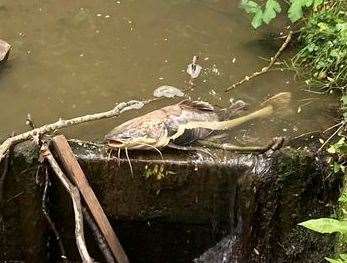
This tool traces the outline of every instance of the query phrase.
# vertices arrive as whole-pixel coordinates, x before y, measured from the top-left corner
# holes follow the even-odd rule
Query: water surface
[[[172,85],[182,89],[187,87],[188,76],[185,70],[193,55],[199,55],[204,71],[196,82],[197,88],[189,94],[195,99],[203,99],[224,107],[230,104],[230,98],[240,98],[255,106],[265,98],[282,91],[292,91],[295,100],[291,108],[293,114],[283,119],[277,119],[250,124],[237,131],[237,135],[250,136],[253,140],[280,135],[289,135],[296,136],[309,131],[323,129],[329,126],[332,120],[329,108],[330,103],[328,98],[318,100],[319,95],[305,92],[303,83],[295,82],[293,72],[273,71],[228,93],[224,93],[225,88],[245,75],[268,64],[262,58],[268,58],[275,53],[282,40],[274,40],[274,34],[281,31],[280,25],[271,24],[264,29],[255,31],[250,26],[249,18],[238,7],[238,1],[224,0],[158,0],[124,1],[104,0],[100,1],[82,0],[70,1],[66,0],[54,1],[19,1],[1,0],[0,5],[0,37],[6,40],[14,46],[9,60],[0,73],[0,138],[6,137],[13,131],[18,133],[26,130],[25,121],[26,115],[30,112],[37,125],[54,122],[60,117],[69,118],[84,114],[108,110],[118,102],[150,97],[154,89],[162,85]],[[140,113],[131,112],[116,120],[105,120],[83,125],[65,130],[65,134],[70,137],[101,140],[110,129],[121,122]],[[152,108],[163,106],[167,101],[153,105]],[[301,104],[301,113],[297,112]]]

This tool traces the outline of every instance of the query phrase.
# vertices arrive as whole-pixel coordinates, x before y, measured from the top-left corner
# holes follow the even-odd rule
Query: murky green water
[[[276,71],[270,73],[236,89],[232,93],[225,94],[224,89],[244,75],[264,66],[266,62],[259,57],[269,57],[274,54],[280,43],[273,40],[271,32],[280,32],[276,26],[270,25],[264,30],[255,31],[250,28],[249,19],[238,7],[238,1],[226,0],[139,0],[67,1],[69,0],[21,1],[1,0],[0,5],[0,37],[14,46],[9,60],[0,73],[0,138],[7,136],[13,131],[18,132],[26,130],[25,121],[26,115],[29,111],[38,125],[55,121],[60,117],[66,118],[110,109],[115,103],[135,98],[139,99],[149,97],[155,88],[162,85],[171,85],[184,89],[187,85],[188,77],[185,70],[193,55],[200,55],[200,63],[205,70],[196,83],[198,87],[190,94],[194,98],[200,98],[222,106],[228,105],[230,97],[241,98],[254,106],[265,97],[283,91],[292,91],[295,98],[313,100],[295,101],[292,106],[292,115],[285,120],[258,123],[256,129],[250,129],[253,125],[247,125],[241,134],[246,134],[248,130],[252,130],[253,137],[270,137],[276,135],[298,135],[308,131],[325,128],[330,126],[329,101],[316,100],[317,95],[301,91],[305,88],[302,84],[293,82],[293,73]],[[68,136],[86,139],[100,139],[114,126],[128,118],[135,116],[135,112],[123,115],[119,120],[106,120],[84,125],[65,131]],[[302,105],[302,112],[297,113],[298,105]]]

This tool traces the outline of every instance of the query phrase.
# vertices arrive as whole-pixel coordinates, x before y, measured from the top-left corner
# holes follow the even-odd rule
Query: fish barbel
[[[242,101],[238,101],[231,105],[231,107],[225,110],[217,109],[207,102],[186,100],[180,102],[176,104],[164,107],[128,121],[118,126],[109,132],[105,137],[107,145],[112,148],[123,149],[137,149],[146,150],[165,147],[173,142],[179,145],[187,145],[197,140],[206,139],[214,130],[226,130],[258,118],[264,118],[272,115],[274,111],[287,108],[292,94],[288,92],[284,92],[276,95],[266,101],[264,107],[252,113],[232,119],[229,119],[238,115],[245,110],[247,104]],[[228,116],[227,112],[231,113]]]

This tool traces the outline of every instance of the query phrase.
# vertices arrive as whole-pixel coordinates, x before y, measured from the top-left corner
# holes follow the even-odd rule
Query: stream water
[[[269,64],[264,58],[269,58],[275,54],[284,39],[275,39],[286,23],[284,18],[257,31],[251,29],[249,17],[239,8],[239,0],[58,0],[28,0],[22,1],[0,0],[0,38],[10,43],[13,47],[8,61],[0,66],[0,141],[14,132],[19,133],[29,129],[25,124],[26,115],[30,113],[37,126],[57,121],[60,117],[67,118],[109,110],[118,102],[151,97],[156,88],[163,85],[171,85],[183,90],[187,88],[189,79],[186,70],[194,55],[200,55],[199,63],[203,68],[202,73],[195,82],[196,86],[188,95],[193,99],[201,99],[222,107],[228,107],[232,98],[241,99],[250,104],[250,110],[257,108],[262,101],[280,92],[289,91],[293,94],[293,99],[284,116],[248,123],[230,133],[238,142],[258,144],[277,136],[296,137],[309,132],[324,130],[332,125],[337,99],[307,91],[304,83],[295,80],[294,72],[286,70],[274,70],[226,93],[225,89],[235,82]],[[107,196],[102,206],[116,215],[119,203],[124,206],[125,215],[136,206],[134,219],[147,204],[152,211],[152,203],[159,207],[159,212],[174,207],[172,220],[180,219],[175,214],[196,218],[195,211],[201,211],[201,218],[214,214],[208,225],[173,222],[167,224],[155,222],[155,213],[151,222],[113,222],[128,253],[135,262],[187,262],[218,242],[226,232],[214,233],[218,227],[216,218],[230,216],[231,220],[238,220],[235,207],[244,205],[253,214],[250,200],[257,189],[250,181],[238,179],[243,170],[237,158],[237,164],[231,164],[220,174],[206,166],[198,171],[196,166],[187,177],[190,167],[177,166],[177,179],[160,188],[160,179],[155,179],[153,184],[148,178],[119,176],[118,171],[129,176],[128,161],[124,169],[119,169],[114,162],[110,167],[101,162],[100,169],[91,170],[90,177],[101,182],[91,182],[99,196]],[[24,167],[22,172],[14,164],[12,174],[6,178],[6,208],[5,220],[6,238],[0,240],[0,256],[8,260],[7,254],[11,249],[10,256],[39,262],[43,258],[57,258],[56,246],[40,224],[44,225],[40,209],[40,198],[33,180],[37,167]],[[109,130],[126,120],[153,109],[170,104],[169,100],[162,100],[138,111],[127,112],[116,119],[109,119],[68,128],[63,131],[66,137],[100,141]],[[60,196],[56,214],[59,231],[66,233],[63,237],[64,242],[74,243],[72,214],[62,218],[63,213],[73,213],[68,201],[61,202],[61,196],[68,198],[64,191]],[[290,202],[301,208],[312,203],[298,197],[303,203],[294,203],[303,186],[289,183],[289,191],[284,194],[284,203],[275,203],[280,208]],[[318,192],[312,192],[315,198],[321,195],[316,185],[304,181],[303,185],[307,185]],[[289,47],[281,58],[288,58],[292,55]],[[298,165],[299,178],[306,178],[306,174],[302,174]],[[239,184],[244,187],[246,194],[239,192]],[[134,169],[143,172],[143,166],[136,167],[135,163]],[[78,250],[74,247],[67,246],[69,250]],[[283,218],[289,218],[285,210]],[[294,205],[287,206],[294,211]],[[267,194],[273,189],[266,189]]]
[[[330,112],[332,101],[327,97],[321,98],[316,94],[302,91],[306,88],[304,84],[294,81],[294,74],[289,71],[273,71],[227,93],[223,91],[234,82],[269,63],[260,58],[269,58],[275,53],[283,40],[274,40],[274,34],[280,32],[282,25],[272,24],[263,29],[255,31],[250,26],[249,18],[238,6],[240,1],[222,0],[131,0],[106,0],[100,1],[82,0],[70,1],[66,0],[54,1],[20,1],[0,0],[0,37],[12,44],[13,48],[8,62],[1,66],[0,79],[0,138],[3,139],[13,131],[17,133],[27,130],[25,123],[26,114],[30,112],[37,125],[54,122],[60,117],[65,118],[108,110],[118,102],[133,99],[147,98],[152,95],[154,89],[162,85],[170,85],[183,89],[187,87],[188,76],[185,70],[194,55],[200,55],[200,63],[204,70],[196,82],[197,88],[190,94],[193,99],[202,99],[221,106],[228,106],[230,98],[239,98],[255,106],[265,98],[282,91],[292,91],[294,98],[290,115],[283,119],[273,121],[270,126],[266,121],[245,126],[240,134],[254,138],[268,138],[276,135],[297,136],[308,131],[324,129],[330,126],[332,119]],[[104,120],[67,129],[64,133],[70,137],[101,140],[110,129],[125,120],[140,114],[132,112],[116,120]],[[167,100],[152,107],[158,107],[168,103]]]

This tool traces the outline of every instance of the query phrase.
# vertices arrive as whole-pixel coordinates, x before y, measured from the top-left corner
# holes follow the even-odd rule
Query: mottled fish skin
[[[165,147],[172,139],[178,130],[178,127],[183,124],[193,121],[218,121],[221,119],[218,115],[219,110],[217,110],[211,105],[205,102],[185,100],[180,103],[164,107],[128,121],[114,128],[105,138],[110,147],[148,150],[154,147],[158,148]],[[203,139],[210,135],[212,131],[208,129],[199,128],[186,131],[174,141],[176,144],[183,145],[188,144],[196,140]]]

